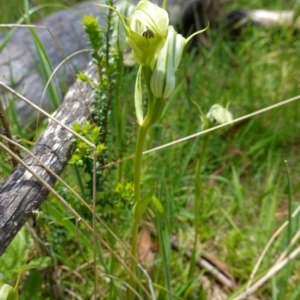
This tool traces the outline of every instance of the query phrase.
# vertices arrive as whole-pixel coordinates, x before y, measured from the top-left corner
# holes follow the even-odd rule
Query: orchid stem
[[[135,154],[134,180],[134,204],[138,203],[141,197],[140,188],[141,179],[142,159],[143,151],[146,138],[149,127],[141,125],[139,128],[138,133]],[[138,242],[137,244],[138,239],[139,221],[135,220],[134,221],[132,235],[132,242],[131,255],[132,253],[131,262],[131,270],[134,275],[136,273],[137,261],[137,250]],[[130,285],[134,290],[136,286],[136,283],[133,277],[130,277]],[[128,289],[128,295],[127,299],[129,300],[133,299],[133,293],[131,289]]]

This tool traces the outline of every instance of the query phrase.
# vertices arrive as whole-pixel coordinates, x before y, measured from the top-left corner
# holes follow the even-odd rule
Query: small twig
[[[297,257],[300,253],[300,247],[299,247],[291,253],[287,258],[283,260],[278,264],[274,265],[264,276],[251,286],[246,288],[246,290],[232,300],[241,300],[246,299],[265,283],[268,280],[284,267],[293,259]]]
[[[149,289],[152,297],[152,300],[156,300],[156,297],[152,282],[152,281],[147,271],[143,268],[141,264],[136,265],[140,268],[147,280]]]
[[[226,276],[223,272],[219,271],[213,264],[203,257],[200,257],[196,262],[197,266],[204,269],[216,278],[216,280],[226,287],[231,290],[234,288],[234,284],[232,280]],[[173,239],[171,242],[172,248],[174,250],[179,251],[179,247],[177,242]],[[185,257],[190,260],[192,256],[191,252],[189,251],[185,251],[184,254]]]

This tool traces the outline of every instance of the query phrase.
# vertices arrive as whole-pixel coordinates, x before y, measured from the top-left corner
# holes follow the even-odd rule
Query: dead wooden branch
[[[33,210],[38,208],[46,198],[49,192],[41,183],[38,179],[33,176],[30,172],[20,165],[19,165],[7,179],[2,184],[0,188],[0,255],[2,254],[11,241],[27,220]],[[44,132],[33,147],[32,152],[40,161],[57,175],[61,174],[66,164],[71,152],[73,135],[54,121],[49,119],[49,124]],[[82,122],[89,118],[91,101],[93,97],[93,89],[89,84],[76,81],[67,94],[62,105],[52,116],[63,124],[69,127],[75,122]],[[25,164],[51,186],[55,184],[55,178],[35,159],[31,156],[27,156],[22,160]],[[96,77],[96,69],[91,65],[86,72],[89,77]]]

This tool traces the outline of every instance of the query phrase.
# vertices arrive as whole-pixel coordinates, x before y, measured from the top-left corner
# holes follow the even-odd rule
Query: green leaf
[[[139,222],[141,220],[144,213],[153,197],[154,192],[156,187],[154,186],[151,191],[144,196],[141,200],[134,204],[133,209],[133,214],[135,222]]]
[[[23,299],[46,299],[42,297],[42,289],[43,281],[42,277],[41,272],[37,271],[31,271],[29,275],[26,277],[25,282],[22,287],[22,293],[20,298]]]
[[[22,270],[23,272],[26,271],[33,269],[42,269],[46,268],[50,266],[52,262],[52,258],[47,256],[43,257],[42,257],[35,259],[31,260],[30,262],[22,267]]]
[[[299,0],[295,2],[293,10],[294,10],[293,19],[293,23],[295,24],[300,15],[300,2]]]
[[[78,228],[76,228],[76,224],[72,221],[65,218],[64,212],[62,211],[57,207],[50,203],[50,202],[47,201],[43,204],[46,209],[49,215],[50,215],[55,219],[58,224],[62,226],[67,230],[69,234],[69,238],[78,237],[81,244],[88,249],[92,249],[92,243],[88,236],[81,230],[78,230]]]
[[[26,229],[22,228],[9,246],[6,250],[4,254],[0,258],[0,265],[1,271],[5,276],[6,279],[9,280],[13,279],[19,272],[22,267],[25,263],[28,258],[28,249],[32,246],[32,242],[30,238],[30,235]]]
[[[142,71],[142,67],[140,67],[137,74],[135,88],[135,92],[134,96],[135,102],[135,106],[136,114],[139,126],[140,125],[142,125],[143,121],[143,108],[142,89],[141,79]]]
[[[46,83],[51,76],[53,72],[53,67],[51,61],[43,44],[36,32],[33,28],[28,28],[31,34],[34,41],[39,59],[39,61],[37,61],[38,66],[38,70],[40,74]],[[54,77],[49,83],[47,91],[49,97],[51,101],[54,108],[58,107],[62,100],[62,96],[58,87],[58,84]],[[27,17],[25,17],[25,23],[30,24],[29,16],[27,13]]]
[[[154,196],[152,198],[153,205],[154,204],[158,211],[162,214],[164,213],[164,209],[160,201]]]

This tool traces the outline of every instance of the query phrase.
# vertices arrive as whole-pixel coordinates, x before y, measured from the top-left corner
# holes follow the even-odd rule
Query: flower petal
[[[175,73],[177,69],[181,59],[185,44],[185,40],[182,35],[178,34],[172,26],[169,26],[168,33],[168,37],[166,42],[163,48],[158,55],[156,60],[152,67],[153,72],[151,76],[150,85],[151,90],[154,95],[158,98],[163,98],[165,99],[171,96],[175,88],[176,79],[175,78]]]
[[[142,72],[142,68],[140,65],[140,67],[137,74],[135,88],[134,98],[135,102],[135,106],[136,114],[139,126],[140,125],[142,125],[144,119],[143,118],[143,108],[142,89],[141,78]]]
[[[133,21],[134,19],[138,20],[145,25],[148,29],[152,30],[155,34],[159,35],[165,39],[167,38],[168,27],[169,23],[169,19],[167,11],[161,8],[155,4],[151,2],[146,0],[141,0],[138,4],[135,11],[132,16]]]

